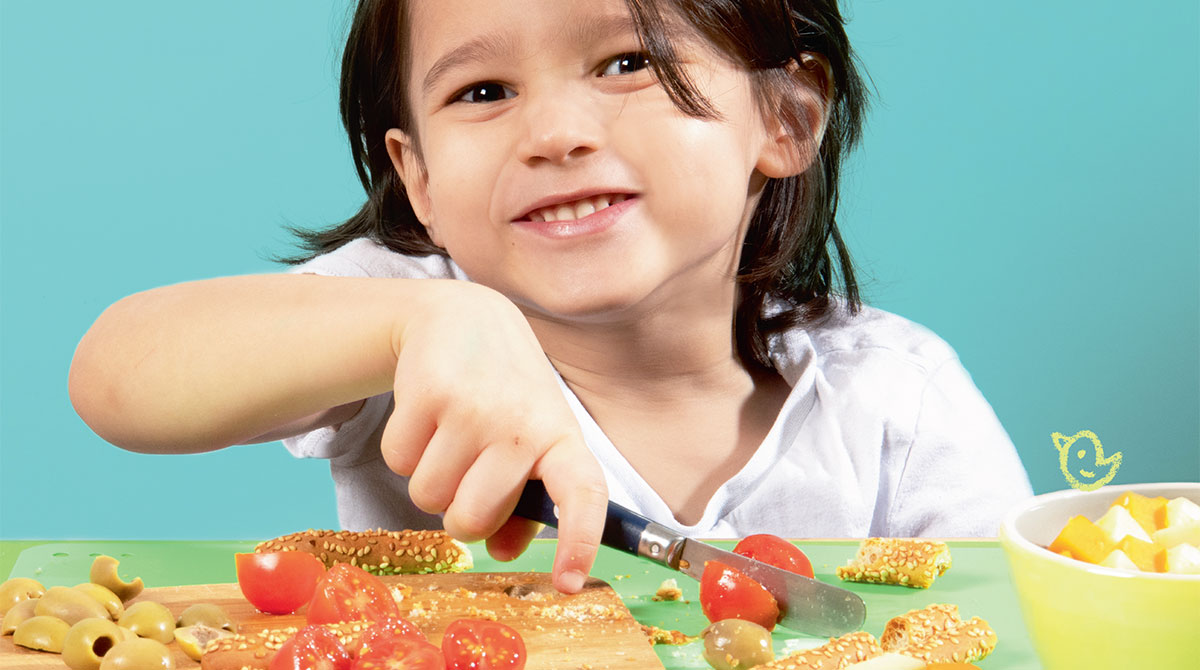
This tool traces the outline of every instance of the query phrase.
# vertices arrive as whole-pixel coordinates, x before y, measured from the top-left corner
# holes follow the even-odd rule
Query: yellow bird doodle
[[[1059,453],[1060,468],[1068,484],[1073,488],[1085,491],[1094,490],[1110,482],[1114,477],[1122,461],[1122,452],[1116,452],[1106,458],[1102,445],[1096,434],[1089,430],[1083,430],[1069,437],[1057,432],[1052,433],[1052,438]],[[1091,441],[1091,447],[1074,445],[1081,437]]]

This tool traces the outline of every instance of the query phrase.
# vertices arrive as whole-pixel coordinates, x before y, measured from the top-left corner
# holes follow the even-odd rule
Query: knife
[[[700,580],[707,561],[717,561],[739,570],[765,587],[775,598],[783,614],[778,624],[803,633],[818,636],[836,636],[861,629],[865,619],[865,605],[860,597],[849,591],[739,555],[681,535],[664,526],[610,501],[601,541],[603,545],[656,562]],[[540,480],[528,480],[514,511],[515,515],[557,527],[557,516],[554,504]]]

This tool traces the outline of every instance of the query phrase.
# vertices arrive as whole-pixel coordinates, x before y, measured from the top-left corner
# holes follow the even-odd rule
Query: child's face
[[[719,120],[695,119],[680,112],[641,61],[635,29],[622,0],[415,0],[411,6],[409,97],[424,167],[405,146],[411,140],[394,129],[388,143],[417,212],[433,238],[475,280],[503,292],[533,318],[619,320],[662,311],[668,305],[701,310],[731,303],[740,245],[765,175],[780,171],[779,141],[760,118],[747,73],[722,59],[697,40],[674,43],[696,85],[722,116]],[[552,223],[541,220],[548,205],[568,220]]]

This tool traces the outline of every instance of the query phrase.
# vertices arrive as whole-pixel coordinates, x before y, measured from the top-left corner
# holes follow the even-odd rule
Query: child
[[[1031,490],[1012,443],[948,345],[922,327],[859,303],[851,264],[835,224],[839,162],[858,138],[864,94],[834,0],[731,2],[645,0],[361,0],[342,62],[342,112],[368,202],[348,223],[306,237],[311,252],[292,274],[223,278],[166,287],[131,296],[110,307],[83,338],[71,369],[71,395],[78,412],[99,435],[132,451],[186,453],[281,439],[296,456],[330,459],[344,528],[443,526],[461,540],[486,539],[494,557],[516,557],[539,528],[509,515],[526,479],[542,479],[561,510],[554,584],[576,592],[590,568],[609,498],[690,535],[733,537],[764,531],[787,537],[993,535],[1003,510]]]

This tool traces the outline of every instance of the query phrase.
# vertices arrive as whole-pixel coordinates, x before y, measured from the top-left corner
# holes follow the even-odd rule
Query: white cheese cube
[[[1166,555],[1166,567],[1168,573],[1200,575],[1200,549],[1188,544],[1179,544],[1167,550]]]
[[[1200,523],[1200,505],[1186,498],[1178,497],[1167,502],[1166,507],[1166,527],[1170,527],[1177,524]]]
[[[1200,521],[1195,522],[1175,524],[1158,530],[1153,533],[1153,542],[1158,545],[1168,550],[1181,544],[1189,544],[1200,548]]]
[[[1123,569],[1135,571],[1139,571],[1138,567],[1122,550],[1118,549],[1112,551],[1099,565],[1106,567]]]
[[[1114,543],[1118,543],[1124,536],[1129,535],[1147,542],[1151,541],[1149,536],[1138,522],[1134,520],[1127,508],[1123,506],[1114,505],[1096,522],[1096,526],[1102,529]]]

